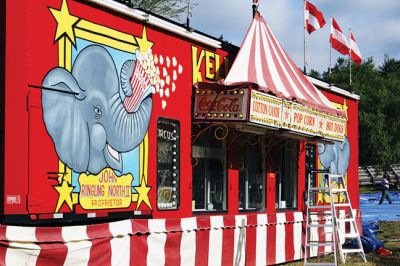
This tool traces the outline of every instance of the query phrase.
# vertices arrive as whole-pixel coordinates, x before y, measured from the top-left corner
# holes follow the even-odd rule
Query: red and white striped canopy
[[[257,12],[242,44],[238,54],[224,82],[228,86],[246,83],[253,83],[258,85],[259,89],[265,92],[270,92],[283,99],[298,102],[316,110],[332,114],[343,115],[341,111],[335,109],[333,105],[308,79],[300,70],[278,42],[263,17]]]

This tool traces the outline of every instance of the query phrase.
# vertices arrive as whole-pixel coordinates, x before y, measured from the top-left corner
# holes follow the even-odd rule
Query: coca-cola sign
[[[195,101],[194,113],[195,119],[207,119],[230,120],[246,120],[247,102],[247,90],[243,90],[223,91],[218,92],[210,90],[196,90]]]

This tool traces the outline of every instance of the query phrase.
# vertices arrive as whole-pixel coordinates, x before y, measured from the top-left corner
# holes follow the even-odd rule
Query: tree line
[[[396,164],[400,163],[400,60],[385,56],[384,62],[378,66],[374,63],[372,56],[359,65],[352,64],[352,86],[349,85],[349,60],[340,57],[331,69],[331,74],[327,71],[320,73],[315,70],[311,70],[309,74],[311,76],[360,95],[359,110],[359,157],[360,165],[374,165],[383,169],[390,164]]]

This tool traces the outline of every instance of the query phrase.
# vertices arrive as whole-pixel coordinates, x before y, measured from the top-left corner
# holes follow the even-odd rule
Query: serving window
[[[227,178],[226,155],[226,137],[225,129],[207,125],[195,126],[194,131],[194,136],[192,146],[193,181],[192,198],[192,207],[193,211],[225,211],[227,208]]]
[[[280,159],[279,168],[276,178],[276,205],[277,209],[292,209],[297,207],[298,169],[298,142],[291,140],[286,140],[280,143],[278,155]]]
[[[165,118],[159,118],[157,122],[157,206],[159,210],[179,209],[179,196],[180,164],[180,126],[179,121]]]
[[[239,161],[238,165],[239,169],[239,211],[257,211],[265,209],[265,161],[263,149],[264,137],[252,134],[244,134],[241,139],[241,143],[239,149]]]

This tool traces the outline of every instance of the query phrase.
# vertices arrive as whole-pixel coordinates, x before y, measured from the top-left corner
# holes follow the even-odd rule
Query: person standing
[[[381,182],[382,195],[380,200],[379,203],[380,204],[382,204],[385,198],[388,200],[389,204],[392,204],[392,200],[390,199],[389,190],[390,185],[389,178],[387,174],[388,173],[384,173],[383,178]]]

